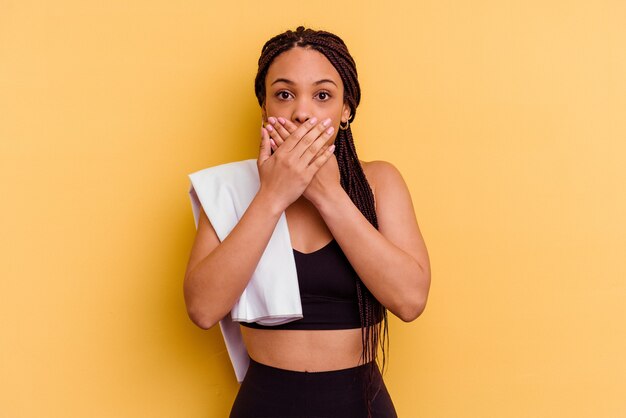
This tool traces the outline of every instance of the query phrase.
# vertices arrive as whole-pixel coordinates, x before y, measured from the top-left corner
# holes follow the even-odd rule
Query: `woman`
[[[285,212],[297,268],[304,318],[278,326],[263,326],[253,323],[240,323],[251,363],[231,411],[231,417],[396,417],[396,412],[377,365],[379,343],[383,349],[383,364],[388,310],[406,322],[416,319],[425,308],[430,284],[430,267],[427,251],[416,220],[410,195],[402,176],[392,164],[382,161],[363,162],[357,158],[350,127],[361,99],[355,64],[342,39],[330,33],[299,27],[271,38],[263,47],[254,88],[262,111],[261,145],[257,164],[261,187],[243,216],[227,238],[220,242],[206,215],[201,213],[184,283],[185,298],[190,319],[206,330],[227,315],[247,284],[269,240],[281,214]]]

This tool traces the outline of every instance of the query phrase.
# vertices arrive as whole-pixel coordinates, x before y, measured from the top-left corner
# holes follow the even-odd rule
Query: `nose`
[[[305,100],[301,99],[296,101],[296,105],[293,110],[292,117],[292,122],[299,125],[303,124],[313,116],[311,108],[311,104]]]

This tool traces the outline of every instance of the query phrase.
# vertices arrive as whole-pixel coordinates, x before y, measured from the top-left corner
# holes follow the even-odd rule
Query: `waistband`
[[[336,370],[313,372],[288,370],[266,365],[250,359],[250,365],[241,387],[255,388],[256,393],[264,393],[268,396],[291,398],[297,394],[306,398],[313,396],[320,402],[333,402],[343,397],[347,399],[358,398],[363,396],[364,385],[370,372],[372,372],[374,378],[373,382],[377,388],[382,384],[382,377],[375,361],[353,367]]]
[[[352,367],[341,369],[325,371],[315,371],[311,372],[307,371],[298,371],[280,368],[264,364],[250,358],[250,368],[254,368],[260,370],[269,375],[273,375],[277,377],[283,377],[291,375],[293,376],[312,375],[331,378],[347,375],[354,375],[369,371],[372,367],[376,367],[376,363],[372,361],[368,363],[359,365]]]

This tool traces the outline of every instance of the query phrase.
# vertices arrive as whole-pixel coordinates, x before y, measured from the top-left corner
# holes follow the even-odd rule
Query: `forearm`
[[[269,241],[283,210],[275,205],[271,197],[259,192],[255,197],[237,224],[226,238],[197,265],[188,274],[184,282],[184,291],[189,313],[196,324],[203,328],[207,329],[211,327],[226,315],[240,296],[247,285]]]
[[[326,194],[323,200],[315,204],[323,219],[358,275],[376,299],[397,316],[406,321],[414,320],[424,309],[428,293],[429,283],[428,274],[418,261],[384,237],[363,215],[343,189],[338,188]]]

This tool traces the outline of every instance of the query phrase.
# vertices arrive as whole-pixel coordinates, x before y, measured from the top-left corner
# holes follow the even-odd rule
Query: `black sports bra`
[[[254,323],[239,322],[243,326],[260,329],[319,330],[344,329],[361,328],[356,288],[357,274],[351,265],[334,237],[330,242],[320,249],[310,253],[301,253],[293,248],[302,305],[303,318],[284,324],[276,326],[265,326]]]

